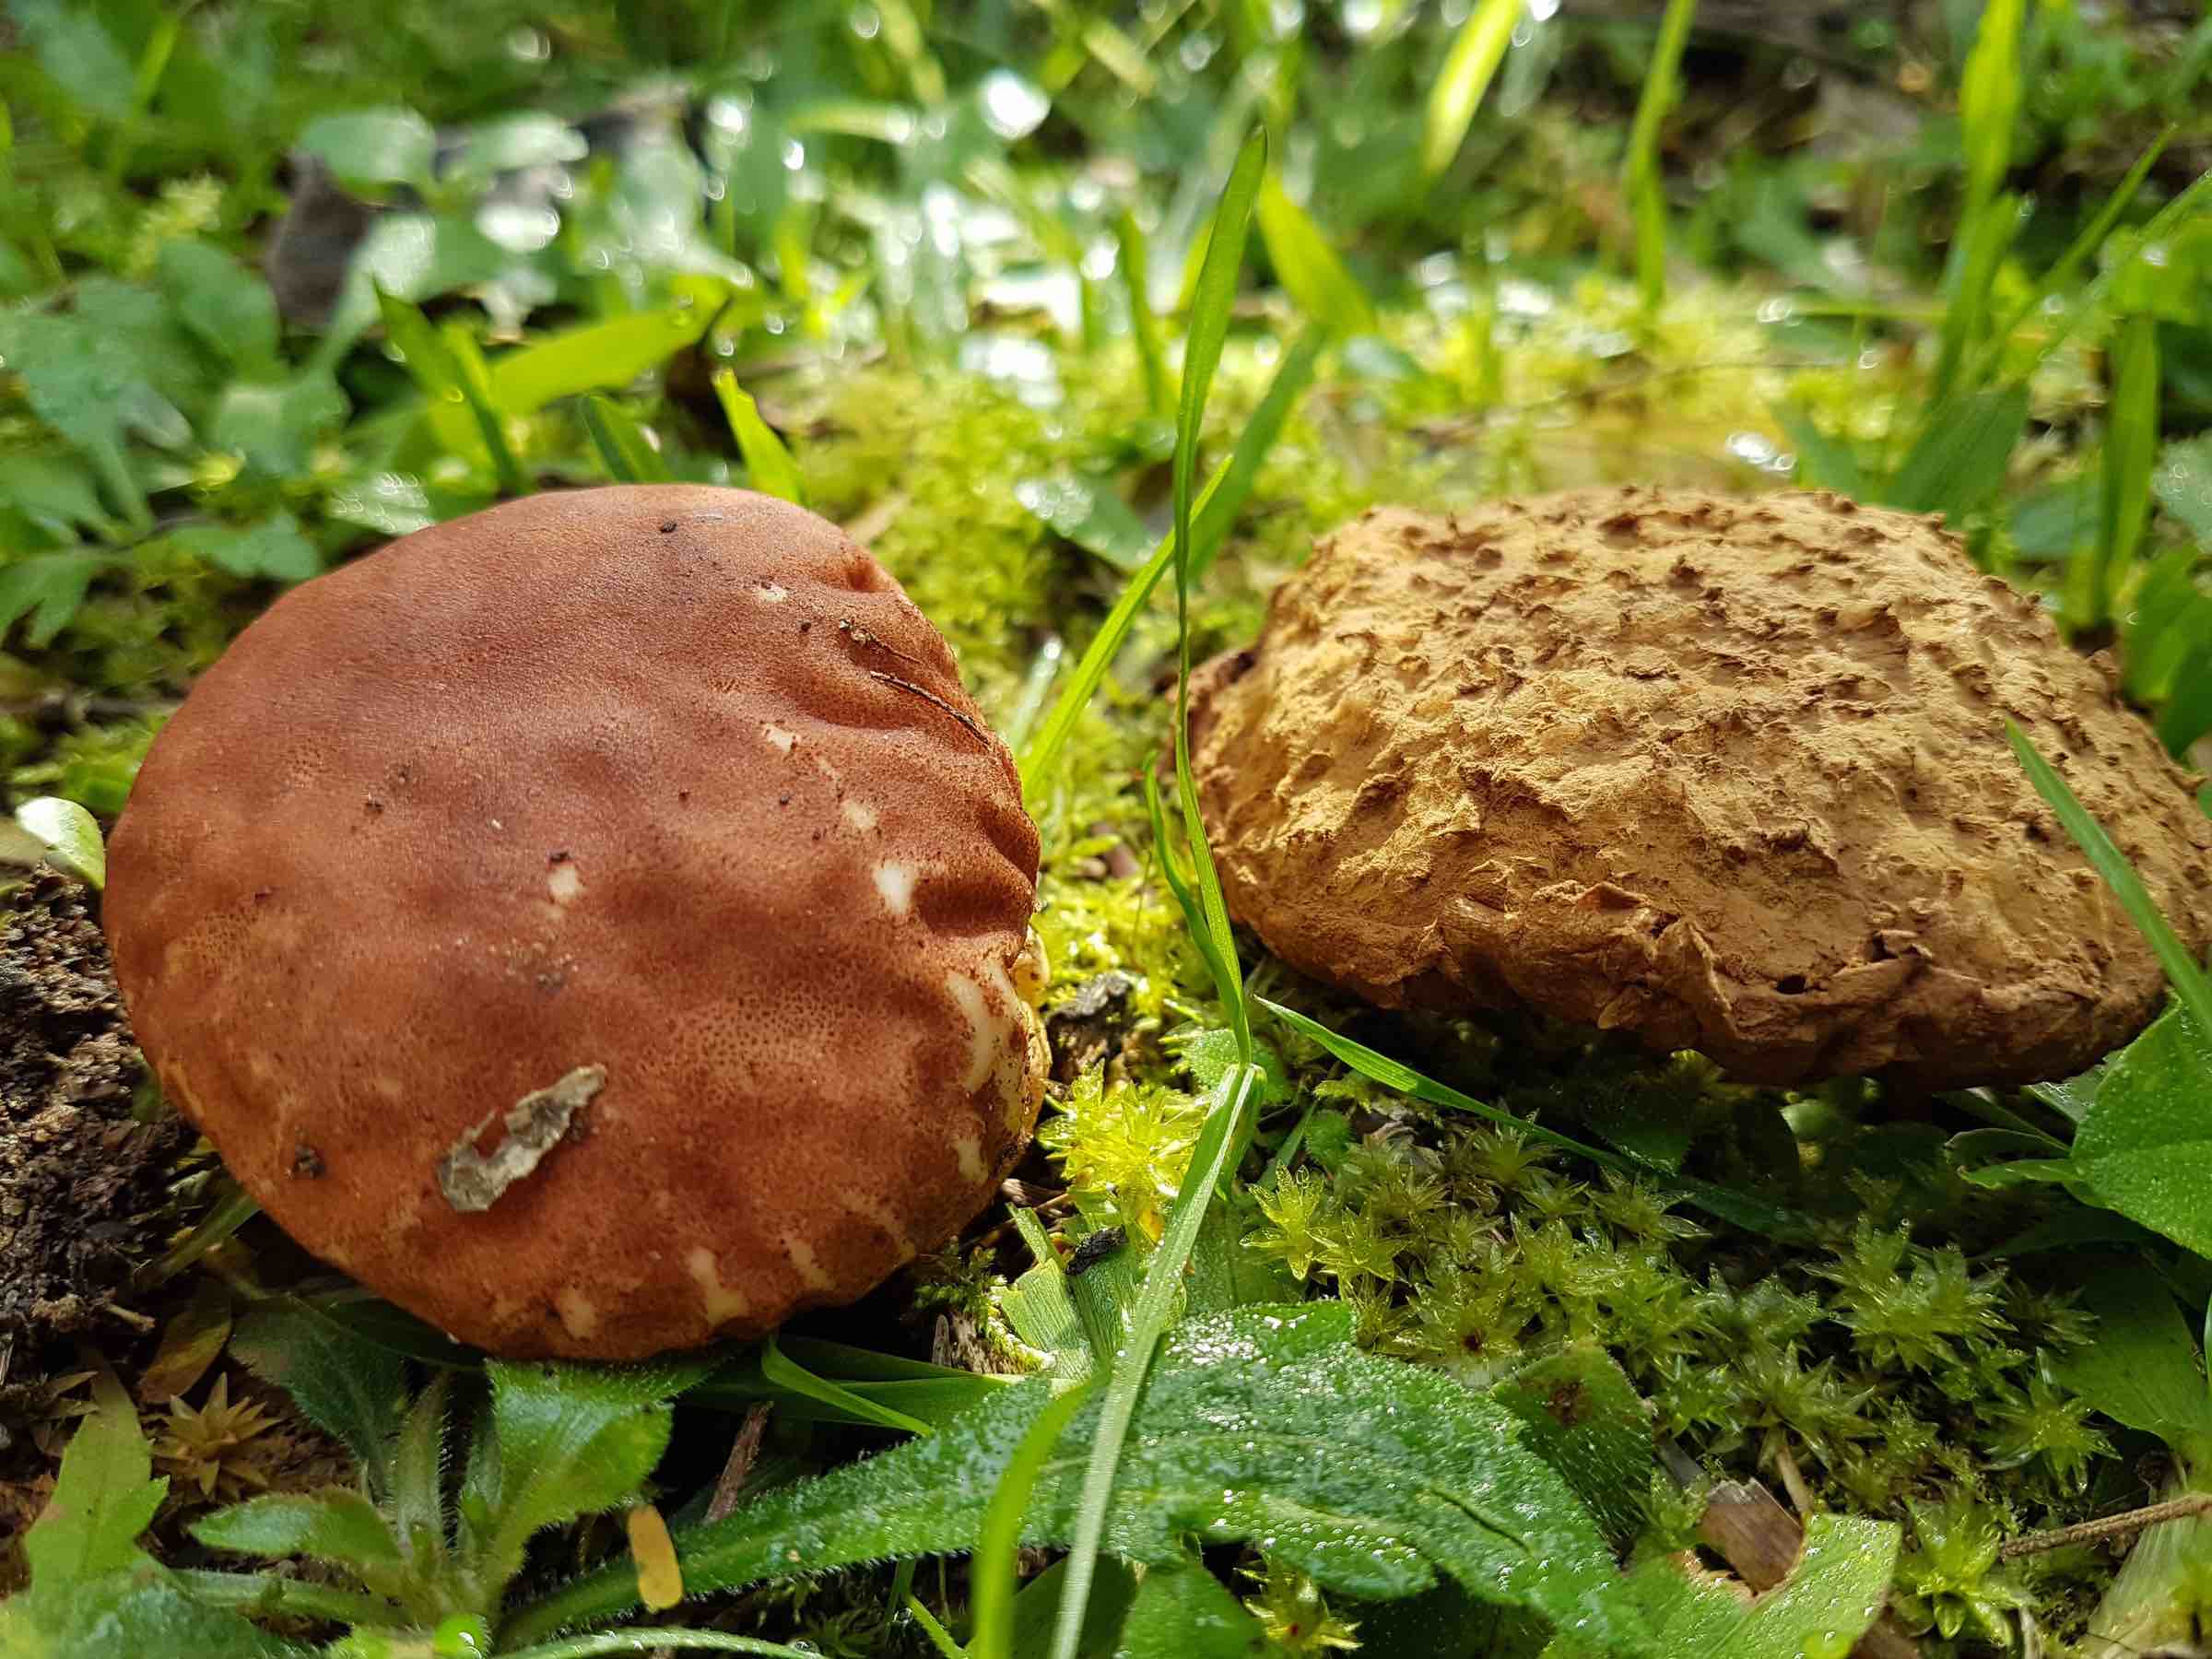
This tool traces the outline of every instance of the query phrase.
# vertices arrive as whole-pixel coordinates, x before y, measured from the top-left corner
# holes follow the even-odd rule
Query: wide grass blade
[[[784,444],[761,417],[754,399],[740,388],[734,371],[723,368],[712,376],[713,389],[739,448],[752,488],[803,506],[807,503],[801,470]]]
[[[1968,182],[1960,225],[1971,228],[1993,205],[2010,165],[2013,130],[2021,102],[2021,37],[2027,0],[1986,0],[1961,78],[1959,105]]]
[[[1659,145],[1661,124],[1679,96],[1678,68],[1696,8],[1696,0],[1668,0],[1643,81],[1630,135],[1625,166],[1625,184],[1631,206],[1635,229],[1636,265],[1640,301],[1646,319],[1655,316],[1664,302],[1665,287],[1665,207]]]
[[[1166,1329],[1200,1225],[1241,1139],[1236,1132],[1254,1077],[1249,1021],[1229,921],[1198,809],[1188,760],[1189,594],[1196,449],[1206,400],[1226,341],[1230,312],[1266,159],[1265,130],[1255,132],[1241,152],[1215,215],[1194,293],[1185,349],[1175,453],[1175,537],[1180,656],[1176,741],[1178,780],[1200,902],[1215,951],[1208,962],[1237,1035],[1239,1061],[1222,1078],[1159,1243],[1148,1261],[1127,1345],[1113,1360],[1080,1495],[1052,1649],[1053,1659],[1076,1659],[1122,1453],[1155,1351]]]
[[[1431,176],[1441,173],[1452,161],[1502,59],[1524,11],[1524,0],[1479,0],[1454,39],[1428,100],[1422,153],[1424,172]]]
[[[2212,978],[2168,924],[2135,870],[2094,818],[2083,807],[2063,778],[2039,752],[2017,724],[2006,722],[2007,739],[2030,781],[2094,868],[2108,884],[2160,962],[2176,994],[2203,1032],[2212,1032]]]
[[[1372,331],[1375,320],[1371,303],[1311,215],[1288,194],[1277,173],[1270,171],[1263,183],[1257,204],[1258,227],[1270,261],[1282,286],[1310,319],[1343,335],[1355,335]]]
[[[2027,423],[2030,395],[2024,383],[1984,389],[1937,406],[1896,475],[1880,497],[1882,503],[1912,512],[1935,512],[1956,517],[1996,495],[2006,476],[2010,456]]]
[[[492,404],[488,377],[473,339],[455,328],[441,335],[417,306],[376,285],[375,296],[389,343],[402,355],[406,370],[433,409],[454,401],[465,404],[477,423],[503,495],[527,494],[530,487],[507,442],[501,419]],[[455,348],[465,341],[470,359],[465,365]]]

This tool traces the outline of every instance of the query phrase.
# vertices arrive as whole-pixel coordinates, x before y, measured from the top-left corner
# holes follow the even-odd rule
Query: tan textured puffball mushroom
[[[168,1093],[275,1219],[312,1252],[452,1335],[505,1355],[624,1359],[770,1329],[800,1308],[850,1301],[973,1218],[1027,1143],[1046,1079],[1030,917],[1039,849],[1009,756],[961,688],[947,644],[886,571],[837,527],[789,503],[735,489],[654,485],[542,494],[419,532],[286,594],[206,675],[153,747],[112,839],[106,919],[134,1026]]]
[[[2097,665],[2067,650],[2034,601],[1982,574],[1935,522],[1814,493],[1742,500],[1681,490],[1615,489],[1498,503],[1450,518],[1380,510],[1336,532],[1275,594],[1258,643],[1207,665],[1195,688],[1199,792],[1232,911],[1289,963],[1385,1006],[1453,1009],[1518,1005],[1633,1034],[1653,1049],[1700,1048],[1746,1080],[1782,1083],[1869,1072],[1918,1087],[2026,1081],[2074,1074],[2139,1030],[2162,1003],[2164,977],[2144,943],[2033,791],[2004,742],[2003,720],[2017,719],[2124,849],[2191,949],[2203,952],[2212,904],[2212,835],[2189,786]]]

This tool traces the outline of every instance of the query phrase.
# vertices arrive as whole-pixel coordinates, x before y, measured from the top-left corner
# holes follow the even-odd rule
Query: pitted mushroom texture
[[[2127,853],[2184,939],[2202,952],[2212,900],[2212,830],[2147,727],[2119,702],[2106,673],[2066,649],[2033,601],[1984,576],[1932,521],[1812,493],[1736,500],[1683,490],[1578,491],[1445,518],[1380,510],[1336,532],[1276,594],[1258,644],[1207,665],[1196,687],[1201,801],[1233,911],[1290,963],[1388,1006],[1512,1006],[1630,1031],[1654,1049],[1700,1048],[1747,1079],[1780,1082],[1872,1072],[1926,1086],[2033,1080],[2074,1073],[2142,1028],[2161,1003],[2164,981],[2147,948],[2032,790],[2004,741],[2003,719],[2017,719]]]
[[[107,918],[134,1025],[168,1092],[278,1222],[315,1253],[448,1332],[502,1354],[626,1358],[771,1328],[799,1308],[852,1300],[974,1216],[1027,1143],[1048,1065],[1026,978],[1038,848],[1010,758],[962,689],[946,643],[877,561],[834,526],[790,504],[742,491],[659,485],[540,495],[420,532],[287,594],[204,677],[153,748],[112,841]]]

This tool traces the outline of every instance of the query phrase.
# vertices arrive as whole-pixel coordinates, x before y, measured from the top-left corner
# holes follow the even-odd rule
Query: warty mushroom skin
[[[1745,499],[1631,488],[1498,502],[1449,517],[1379,509],[1322,540],[1312,561],[1276,591],[1258,642],[1209,664],[1194,682],[1195,771],[1230,909],[1288,962],[1388,1007],[1525,1007],[1633,1034],[1656,1051],[1698,1047],[1747,1080],[1783,1083],[1869,1072],[1920,1087],[2020,1082],[2076,1073],[2138,1030],[2163,1003],[2164,977],[2141,938],[2030,787],[2004,742],[2003,720],[2017,719],[2120,842],[2192,950],[2204,950],[2212,902],[2212,834],[2182,772],[2117,696],[2108,669],[2068,650],[2034,600],[1980,572],[1936,521],[1801,492]]]
[[[738,490],[654,485],[542,494],[419,532],[287,594],[204,677],[154,747],[112,839],[107,922],[134,1026],[167,1091],[276,1220],[316,1254],[453,1335],[501,1354],[625,1359],[771,1329],[800,1308],[852,1300],[974,1216],[1028,1141],[1046,1077],[1030,929],[1039,849],[1010,758],[962,689],[947,645],[884,570],[836,527],[788,503]]]

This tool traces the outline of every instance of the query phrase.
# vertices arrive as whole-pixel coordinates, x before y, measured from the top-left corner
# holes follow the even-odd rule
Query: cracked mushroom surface
[[[2132,860],[2183,939],[2201,955],[2212,910],[2212,833],[2182,771],[2119,698],[2104,666],[2067,650],[2034,600],[1982,573],[1934,521],[1810,492],[1739,499],[1677,489],[1574,491],[1442,517],[1380,509],[1336,531],[1275,594],[1258,642],[1207,665],[1194,687],[1198,789],[1231,909],[1288,962],[1388,1007],[1521,1006],[1632,1034],[1655,1050],[1699,1048],[1747,1080],[1783,1083],[1867,1072],[1919,1087],[2019,1082],[2074,1074],[2139,1030],[2164,1002],[2164,978],[2147,947],[2035,793],[2004,741],[2003,720],[2018,721]]]
[[[274,1218],[312,1252],[452,1335],[505,1355],[624,1359],[770,1329],[801,1308],[852,1300],[973,1218],[1028,1141],[1046,1077],[1030,917],[1039,849],[1009,756],[961,688],[948,647],[888,573],[842,531],[794,505],[737,489],[653,485],[540,494],[414,534],[284,595],[202,679],[154,746],[112,841],[106,918],[133,1025],[167,1092]]]

